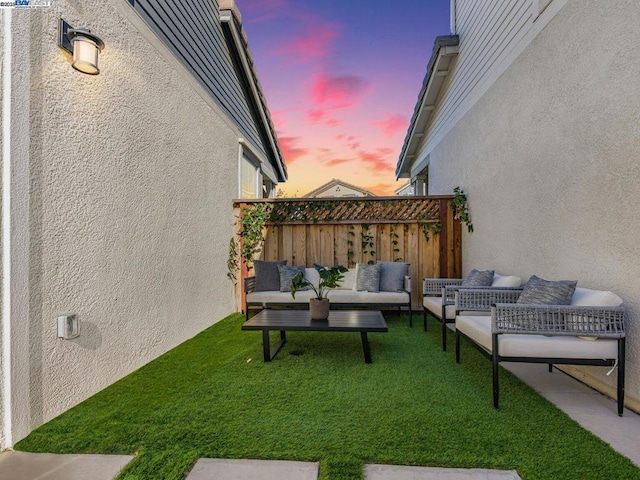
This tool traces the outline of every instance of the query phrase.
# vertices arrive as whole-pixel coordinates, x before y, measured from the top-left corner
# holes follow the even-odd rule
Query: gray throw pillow
[[[280,280],[279,289],[282,292],[291,292],[291,282],[293,278],[301,272],[304,274],[305,268],[304,266],[293,266],[279,265],[278,267]],[[300,291],[309,289],[309,287],[304,287],[296,290]]]
[[[404,280],[408,272],[410,264],[408,263],[397,262],[377,261],[377,264],[381,265],[379,288],[380,291],[391,292],[397,292],[404,289]]]
[[[266,261],[254,260],[255,283],[255,287],[254,291],[258,292],[261,291],[278,291],[280,288],[280,278],[278,268],[279,265],[286,265],[287,261],[286,260],[278,261]]]
[[[491,286],[493,281],[494,275],[494,271],[492,270],[479,271],[475,269],[472,269],[463,280],[462,285],[464,287],[487,287]]]
[[[533,275],[524,286],[521,294],[517,302],[521,304],[570,305],[572,297],[578,281],[570,281],[566,280],[558,281],[548,281]]]
[[[381,264],[376,264],[372,265],[356,264],[356,291],[380,292],[380,282]]]

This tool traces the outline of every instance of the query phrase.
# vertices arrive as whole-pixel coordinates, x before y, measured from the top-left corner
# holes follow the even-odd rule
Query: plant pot
[[[328,318],[330,309],[330,303],[328,298],[319,299],[315,298],[311,298],[309,301],[309,308],[310,316],[312,320],[325,320]]]

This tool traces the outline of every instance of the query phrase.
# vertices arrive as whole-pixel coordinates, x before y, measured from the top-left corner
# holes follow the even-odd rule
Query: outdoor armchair
[[[456,295],[456,362],[460,363],[460,338],[464,337],[493,362],[493,400],[495,409],[499,407],[499,363],[504,361],[549,364],[549,372],[555,364],[608,366],[617,368],[617,407],[619,416],[623,415],[625,372],[625,333],[624,329],[625,309],[621,298],[611,292],[576,288],[570,305],[516,304],[520,292],[503,290],[459,290]],[[469,310],[490,312],[490,316],[468,315]]]

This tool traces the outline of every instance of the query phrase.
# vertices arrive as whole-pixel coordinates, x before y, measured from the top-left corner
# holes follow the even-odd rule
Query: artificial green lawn
[[[515,469],[523,479],[640,479],[640,468],[585,430],[508,372],[501,371],[501,410],[491,407],[491,363],[463,342],[462,364],[455,364],[451,334],[449,352],[441,352],[438,324],[432,323],[427,334],[418,326],[409,329],[407,317],[386,315],[389,333],[369,334],[374,364],[364,364],[359,334],[288,332],[288,341],[272,363],[262,362],[261,332],[241,332],[242,316],[236,313],[43,426],[16,445],[16,449],[36,452],[138,454],[137,458],[122,472],[120,479],[181,479],[199,457],[279,459],[320,462],[320,479],[361,479],[364,463]]]

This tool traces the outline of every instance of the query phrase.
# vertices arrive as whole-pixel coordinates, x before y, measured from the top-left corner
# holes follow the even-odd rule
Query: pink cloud
[[[326,57],[329,53],[331,44],[335,38],[337,38],[343,28],[339,24],[320,23],[314,24],[316,20],[312,20],[306,27],[303,34],[289,39],[286,44],[276,49],[274,53],[280,55],[285,55],[291,57],[297,62],[307,62],[313,59],[322,58]]]
[[[349,159],[333,159],[326,162],[325,161],[325,165],[330,166],[337,166],[346,163],[350,161]]]
[[[394,160],[391,155],[393,153],[393,149],[389,148],[380,148],[373,152],[367,152],[363,151],[359,152],[359,159],[374,170],[377,172],[395,171],[395,167]]]
[[[387,196],[395,195],[394,194],[397,187],[393,184],[383,183],[378,184],[364,187],[368,190],[378,195]]]
[[[372,125],[379,127],[384,135],[388,137],[392,137],[396,134],[407,129],[408,125],[408,118],[403,115],[388,115],[385,119],[378,121],[372,122]]]
[[[312,77],[311,84],[310,96],[313,103],[316,107],[343,108],[350,107],[356,104],[358,99],[363,95],[368,86],[368,82],[361,77],[349,75],[339,75],[335,76],[326,74],[319,74]]]
[[[288,137],[285,136],[277,138],[279,143],[282,155],[286,163],[292,163],[301,157],[308,153],[308,149],[300,147],[298,144],[300,137]]]

